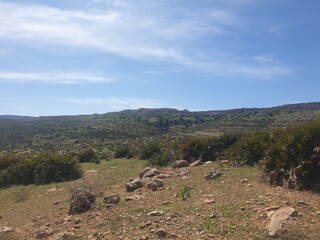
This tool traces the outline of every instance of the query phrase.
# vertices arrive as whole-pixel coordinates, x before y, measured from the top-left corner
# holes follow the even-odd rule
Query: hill
[[[127,110],[119,112],[102,114],[71,116],[33,117],[9,116],[0,116],[0,150],[5,151],[53,150],[60,151],[79,151],[85,148],[94,146],[100,150],[107,148],[111,150],[120,145],[127,144],[131,145],[144,144],[155,139],[162,141],[170,136],[182,134],[193,135],[218,135],[225,132],[236,131],[246,131],[283,126],[290,124],[298,124],[310,121],[320,117],[320,103],[308,103],[287,105],[269,108],[246,108],[229,110],[193,112],[186,110],[180,111],[176,109],[149,109]]]

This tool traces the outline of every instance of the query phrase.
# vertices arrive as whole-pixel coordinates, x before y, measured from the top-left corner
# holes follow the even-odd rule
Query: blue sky
[[[298,0],[41,0],[0,0],[0,114],[33,115],[65,115],[101,113],[126,109],[165,107],[194,110],[211,110],[247,107],[266,107],[301,102],[320,101],[320,60],[320,1],[315,0],[302,1]]]

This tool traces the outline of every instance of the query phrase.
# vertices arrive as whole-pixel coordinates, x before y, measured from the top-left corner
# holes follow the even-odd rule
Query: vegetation
[[[183,186],[180,190],[178,195],[179,195],[182,201],[186,201],[191,195],[191,188],[188,186]]]
[[[9,165],[5,163],[12,157],[10,156],[0,156],[0,162],[2,167],[0,173],[0,187],[4,187],[12,185],[44,184],[47,184],[53,182],[58,182],[76,179],[81,177],[81,171],[79,165],[74,161],[72,156],[69,155],[67,156],[56,155],[48,152],[38,154],[32,157],[24,158],[14,158],[15,160]]]
[[[78,155],[78,159],[80,163],[87,162],[97,162],[97,157],[95,153],[91,147],[90,149],[88,149],[84,151]]]
[[[120,147],[116,149],[114,157],[117,158],[124,158],[131,159],[133,157],[133,153],[131,149],[129,147],[123,146],[125,147]]]

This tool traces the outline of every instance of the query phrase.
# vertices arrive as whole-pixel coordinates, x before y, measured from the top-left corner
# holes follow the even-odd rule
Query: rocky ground
[[[84,165],[85,175],[83,179],[72,182],[39,186],[14,187],[0,191],[0,239],[146,239],[275,239],[320,239],[320,195],[316,193],[293,191],[279,187],[272,187],[259,180],[259,169],[246,167],[240,168],[230,167],[228,162],[209,163],[190,167],[177,164],[174,168],[154,169],[143,172],[145,162],[137,160],[116,160],[109,162],[103,162],[99,165],[89,164]],[[72,194],[77,186],[86,189],[95,196],[95,201],[91,198],[83,213],[69,212]],[[136,190],[132,190],[131,186],[137,186]],[[156,176],[157,180],[150,182]]]

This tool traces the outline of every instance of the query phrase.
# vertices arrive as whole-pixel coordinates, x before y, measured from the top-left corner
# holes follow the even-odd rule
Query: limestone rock
[[[103,198],[103,202],[107,204],[116,204],[120,202],[120,198],[118,194],[113,194],[111,195],[106,196]]]
[[[4,235],[8,233],[13,231],[13,228],[4,226],[5,227],[0,227],[0,236],[3,235]]]
[[[145,168],[139,173],[139,177],[142,178],[145,174],[146,173],[152,169],[151,167],[147,167]]]
[[[157,178],[153,178],[152,180],[148,182],[147,187],[153,191],[155,191],[162,187],[163,187],[163,183],[162,180],[161,180]]]
[[[53,229],[47,226],[44,226],[40,227],[40,228],[36,235],[36,239],[45,239],[47,238],[53,234]]]
[[[135,191],[135,190],[143,187],[143,182],[139,179],[135,179],[132,181],[127,183],[126,186],[126,190],[127,192],[131,192]]]
[[[277,233],[281,228],[282,224],[290,217],[292,217],[297,216],[297,212],[294,208],[288,207],[284,208],[282,208],[276,211],[274,211],[268,212],[268,216],[271,220],[267,228],[269,235],[269,236],[273,237],[277,235]]]
[[[188,167],[189,165],[188,161],[184,160],[178,160],[174,162],[173,167],[173,168],[177,168]]]
[[[205,179],[209,180],[210,179],[214,179],[221,176],[221,173],[217,170],[211,169],[213,170],[209,170],[207,173],[206,172]]]
[[[200,160],[198,160],[190,164],[190,167],[198,166],[203,165],[205,164]]]
[[[158,169],[154,168],[151,169],[144,174],[143,177],[144,178],[149,178],[154,177],[160,174],[160,171]]]
[[[94,195],[86,189],[82,188],[76,188],[73,193],[71,200],[71,202],[69,212],[70,215],[79,214],[88,211],[94,207],[95,202],[96,198],[95,195]]]

